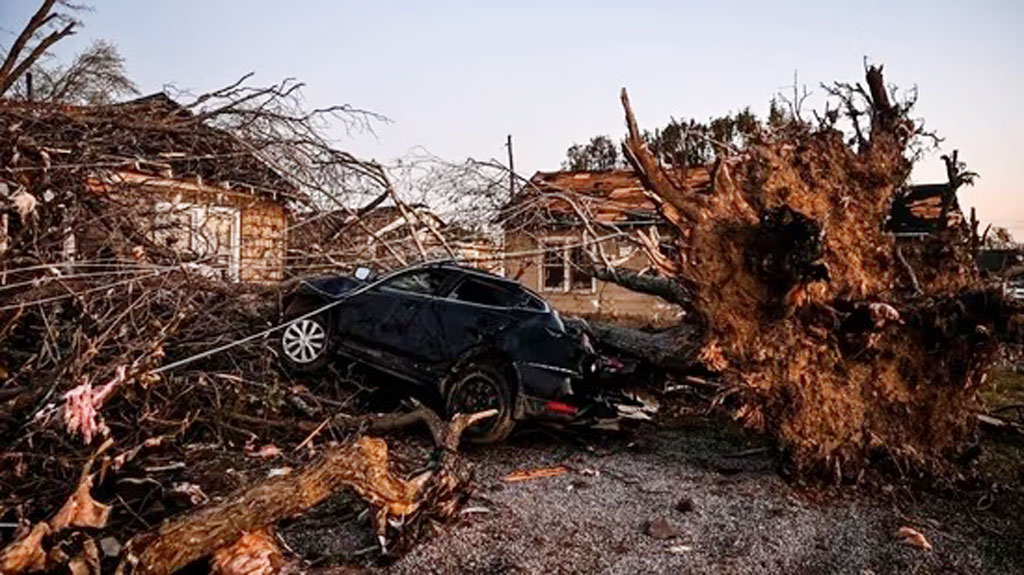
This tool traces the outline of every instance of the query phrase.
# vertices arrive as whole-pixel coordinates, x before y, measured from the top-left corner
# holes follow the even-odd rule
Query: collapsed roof
[[[905,191],[894,198],[886,228],[896,234],[903,235],[930,234],[941,228],[941,220],[944,203],[949,192],[948,184],[909,185]],[[955,193],[952,195],[946,215],[946,227],[953,227],[964,221]]]
[[[155,177],[187,180],[284,199],[303,200],[297,185],[276,169],[263,157],[257,143],[245,141],[227,130],[211,125],[207,114],[195,111],[176,102],[164,93],[157,93],[127,102],[100,106],[84,106],[0,99],[0,129],[20,131],[20,137],[33,145],[25,147],[43,150],[50,156],[44,161],[49,165],[62,165],[61,156],[81,158],[81,152],[88,147],[87,157],[96,161],[70,167],[82,170],[90,176],[102,171],[143,173]],[[10,158],[2,158],[11,166]]]
[[[577,209],[581,210],[593,221],[612,224],[652,224],[662,222],[655,203],[649,198],[639,177],[630,169],[614,169],[616,170],[538,172],[512,204],[518,208],[530,207],[541,210],[550,222],[567,223],[578,218]],[[700,189],[710,185],[710,172],[704,167],[689,168],[685,174],[686,182],[691,189]]]

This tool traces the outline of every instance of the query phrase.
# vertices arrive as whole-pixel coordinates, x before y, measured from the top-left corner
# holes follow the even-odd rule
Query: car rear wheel
[[[472,364],[457,373],[447,392],[446,405],[449,416],[459,413],[468,414],[493,409],[498,409],[498,415],[481,421],[467,429],[464,436],[470,442],[480,444],[496,443],[506,439],[516,425],[512,415],[514,407],[512,389],[508,378],[503,371],[490,364]]]
[[[286,365],[290,370],[300,373],[307,373],[316,371],[325,366],[328,360],[330,328],[326,317],[322,315],[314,316],[293,321],[283,330],[280,341],[283,358]]]

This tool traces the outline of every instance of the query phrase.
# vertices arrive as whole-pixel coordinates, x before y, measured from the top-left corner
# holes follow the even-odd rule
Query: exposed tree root
[[[679,256],[672,266],[657,266],[666,277],[642,280],[606,271],[598,277],[684,305],[687,312],[683,325],[663,334],[604,331],[598,338],[662,366],[702,366],[743,391],[735,415],[752,427],[779,437],[796,470],[825,472],[838,478],[854,478],[875,456],[892,456],[924,465],[944,461],[973,432],[977,392],[1011,312],[998,292],[981,289],[972,262],[965,228],[953,226],[903,252],[883,226],[892,201],[913,167],[909,148],[920,131],[907,116],[909,106],[892,103],[879,67],[867,69],[867,88],[837,84],[834,94],[846,99],[860,138],[849,144],[831,116],[815,127],[794,118],[782,126],[762,127],[740,155],[719,158],[709,183],[696,188],[661,165],[648,149],[623,90],[627,129],[625,152],[665,219],[677,229]],[[866,117],[871,132],[859,129]]]

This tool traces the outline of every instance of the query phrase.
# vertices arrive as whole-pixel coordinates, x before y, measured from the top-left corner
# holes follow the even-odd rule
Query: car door
[[[362,294],[349,307],[356,316],[348,328],[353,343],[360,348],[361,355],[368,357],[380,367],[417,379],[423,379],[422,366],[427,356],[425,348],[436,334],[430,315],[424,312],[452,280],[452,271],[438,268],[415,269],[401,274]]]
[[[446,297],[437,301],[434,306],[437,335],[430,350],[432,360],[436,362],[453,362],[471,350],[483,348],[490,344],[496,336],[514,322],[515,318],[509,309],[515,296],[515,289],[503,282],[472,274],[468,274],[455,285]]]
[[[350,353],[362,359],[368,359],[375,362],[386,360],[377,332],[380,323],[392,317],[394,313],[395,301],[391,294],[384,292],[378,286],[351,297],[345,304],[336,308],[334,325],[338,333],[341,346]]]

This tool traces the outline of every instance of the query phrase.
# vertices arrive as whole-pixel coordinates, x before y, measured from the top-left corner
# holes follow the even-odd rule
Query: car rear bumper
[[[514,417],[518,420],[536,420],[559,421],[569,423],[585,423],[603,420],[614,420],[622,417],[633,418],[629,413],[631,400],[612,390],[593,389],[592,385],[583,386],[590,392],[582,393],[574,389],[573,383],[580,383],[581,375],[571,370],[542,364],[519,362],[513,364],[520,384],[516,399]]]
[[[573,394],[572,381],[580,376],[577,372],[561,367],[531,362],[517,362],[513,364],[519,383],[519,388],[522,394],[552,399],[568,396]]]

